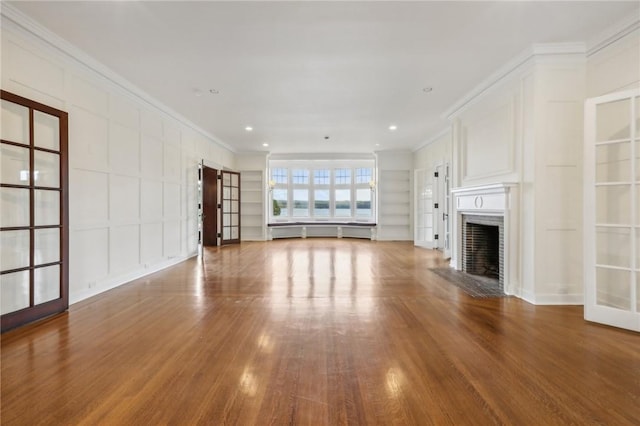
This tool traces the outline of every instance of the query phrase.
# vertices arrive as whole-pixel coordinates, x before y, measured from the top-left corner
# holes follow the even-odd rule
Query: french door
[[[640,90],[636,89],[587,100],[585,108],[585,253],[585,319],[632,330],[640,331]]]
[[[53,314],[65,311],[68,307],[68,172],[67,164],[68,120],[67,113],[10,93],[2,91],[0,157],[0,283],[1,327],[4,331]]]
[[[434,248],[434,210],[433,169],[420,169],[415,171],[415,191],[416,209],[414,239],[414,245],[427,248]]]
[[[451,196],[450,179],[450,168],[449,163],[445,163],[444,168],[443,191],[443,199],[444,199],[442,208],[443,226],[442,234],[445,236],[442,240],[443,253],[445,258],[451,258],[451,253],[450,230],[451,226],[450,221]]]
[[[240,243],[240,173],[227,171],[222,171],[222,213],[221,211],[222,222],[221,245],[236,243]]]

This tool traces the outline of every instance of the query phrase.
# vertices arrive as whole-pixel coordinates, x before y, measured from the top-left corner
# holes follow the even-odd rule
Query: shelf
[[[249,192],[241,191],[241,203],[243,202],[247,203],[249,202],[258,203],[262,203],[262,194],[259,192]]]
[[[242,181],[241,184],[241,190],[244,191],[253,191],[262,192],[262,182],[260,181]]]
[[[381,226],[385,227],[386,226],[404,226],[408,227],[410,223],[409,224],[410,220],[408,216],[404,216],[399,215],[395,216],[382,217],[380,221]]]
[[[258,227],[262,228],[263,224],[262,222],[262,218],[259,216],[243,216],[241,219],[241,226],[244,227]]]
[[[380,172],[379,195],[379,223],[382,232],[380,236],[383,239],[405,239],[409,237],[411,220],[411,185],[410,172],[407,170],[384,170]]]
[[[384,204],[410,204],[410,194],[407,190],[407,192],[397,193],[384,194],[384,199],[382,200]]]
[[[263,176],[263,172],[261,171],[242,171],[240,172],[241,176],[241,181],[262,181]]]

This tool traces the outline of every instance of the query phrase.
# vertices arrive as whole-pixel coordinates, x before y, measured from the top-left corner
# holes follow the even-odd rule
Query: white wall
[[[516,182],[520,179],[521,165],[518,160],[521,147],[521,133],[520,122],[522,69],[518,76],[512,75],[501,81],[498,87],[494,87],[459,113],[454,120],[454,137],[453,153],[455,165],[454,178],[454,187],[472,186],[500,182]]]
[[[234,154],[197,130],[184,120],[95,62],[87,66],[88,57],[42,29],[28,25],[24,28],[2,15],[2,89],[69,112],[69,125],[70,303],[75,302],[195,255],[197,250],[197,172],[200,159],[229,168],[234,167]]]
[[[413,168],[416,169],[433,168],[437,165],[452,161],[452,151],[451,132],[448,130],[434,139],[424,146],[417,150],[413,154]]]
[[[244,152],[236,154],[236,167],[238,171],[247,170],[258,171],[258,170],[262,171],[266,170],[267,162],[268,152]]]
[[[640,86],[640,29],[636,29],[620,38],[615,38],[604,46],[594,46],[588,55],[587,68],[587,97],[589,98]]]
[[[524,285],[535,284],[533,301],[537,303],[582,303],[583,291],[582,263],[583,149],[583,106],[585,94],[585,61],[581,54],[538,64],[535,71],[533,126],[533,165],[526,156],[522,162],[534,168],[533,198],[535,217],[533,224],[535,235],[530,235],[534,240],[534,275],[523,274]],[[523,244],[531,243],[532,238],[523,239]],[[523,199],[530,203],[529,193]],[[532,222],[524,222],[525,228]]]

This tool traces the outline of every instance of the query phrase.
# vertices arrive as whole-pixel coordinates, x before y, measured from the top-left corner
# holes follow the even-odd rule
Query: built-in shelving
[[[411,179],[409,170],[381,170],[379,174],[379,182],[378,189],[379,193],[378,238],[385,240],[407,240],[411,239]]]
[[[241,172],[241,232],[242,240],[265,240],[265,231],[264,208],[263,202],[264,198],[264,173],[260,170],[245,170]]]

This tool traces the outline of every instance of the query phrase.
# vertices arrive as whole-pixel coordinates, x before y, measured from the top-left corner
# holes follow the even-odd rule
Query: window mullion
[[[308,198],[308,214],[310,218],[315,218],[315,214],[314,201],[315,200],[314,191],[315,186],[314,179],[314,169],[309,169],[309,175]]]

